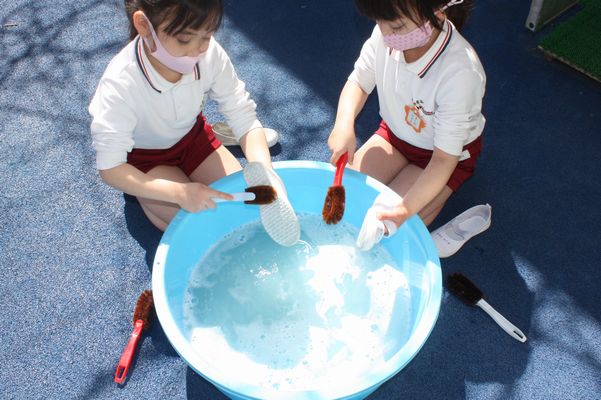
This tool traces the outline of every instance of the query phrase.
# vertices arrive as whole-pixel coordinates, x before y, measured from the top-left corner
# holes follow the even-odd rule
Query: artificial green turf
[[[539,47],[547,54],[564,62],[595,79],[601,82],[601,0],[582,0],[583,8],[578,14],[561,24],[541,42]]]

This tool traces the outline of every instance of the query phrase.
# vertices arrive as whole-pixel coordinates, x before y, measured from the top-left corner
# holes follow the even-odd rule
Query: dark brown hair
[[[419,25],[428,20],[435,28],[441,29],[441,25],[434,13],[441,9],[451,0],[355,0],[356,6],[361,14],[375,21],[379,20],[390,21],[396,20],[403,15]],[[466,22],[474,0],[464,0],[463,3],[451,6],[444,11],[446,15],[458,29],[462,28]]]
[[[129,39],[132,40],[138,34],[133,23],[133,13],[138,10],[143,11],[157,32],[159,26],[166,21],[168,21],[167,25],[163,30],[170,35],[175,35],[189,28],[196,30],[204,27],[209,31],[216,31],[221,24],[223,16],[223,5],[221,0],[124,0],[125,6],[130,25],[129,32]]]

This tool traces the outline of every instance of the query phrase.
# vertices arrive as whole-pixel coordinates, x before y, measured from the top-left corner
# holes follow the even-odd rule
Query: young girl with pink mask
[[[481,111],[486,79],[482,66],[474,50],[458,31],[466,20],[471,0],[355,0],[360,12],[377,23],[372,34],[365,43],[340,96],[335,124],[327,142],[331,151],[331,162],[335,163],[341,155],[347,152],[351,167],[375,178],[391,187],[399,196],[393,197],[379,196],[366,215],[357,245],[363,249],[369,249],[384,236],[393,234],[400,225],[417,213],[426,224],[430,224],[440,212],[447,199],[472,175],[482,147],[481,136],[485,121]],[[382,120],[375,134],[356,152],[355,121],[373,88],[377,88],[380,112]]]
[[[222,20],[223,10],[222,0],[126,0],[125,4],[130,24],[130,43],[112,59],[100,81],[89,108],[92,117],[91,132],[97,156],[97,168],[103,180],[110,185],[137,198],[146,215],[155,226],[163,231],[180,208],[193,212],[215,207],[214,198],[231,199],[231,195],[211,189],[207,185],[218,179],[241,169],[239,162],[219,141],[201,113],[206,97],[214,99],[239,142],[248,161],[258,161],[271,169],[271,161],[264,130],[256,115],[256,107],[235,72],[229,57],[213,37]]]

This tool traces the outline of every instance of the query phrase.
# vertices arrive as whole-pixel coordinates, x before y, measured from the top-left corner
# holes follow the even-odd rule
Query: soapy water
[[[299,214],[302,232],[301,241],[292,247],[282,247],[273,242],[258,221],[243,225],[217,242],[195,268],[185,295],[184,312],[186,332],[194,349],[208,359],[213,367],[232,374],[245,377],[245,381],[277,390],[310,390],[368,375],[372,366],[383,363],[401,348],[411,334],[412,320],[410,290],[405,274],[398,269],[393,259],[383,246],[378,245],[368,252],[361,252],[354,246],[359,229],[343,221],[336,225],[326,225],[317,214]]]

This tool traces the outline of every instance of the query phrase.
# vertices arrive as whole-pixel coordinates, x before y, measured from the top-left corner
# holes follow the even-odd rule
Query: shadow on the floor
[[[162,237],[163,232],[158,229],[149,221],[136,198],[127,194],[123,194],[125,202],[124,211],[127,229],[132,236],[146,252],[145,256],[145,260],[150,272],[152,273],[154,258],[158,245]]]

